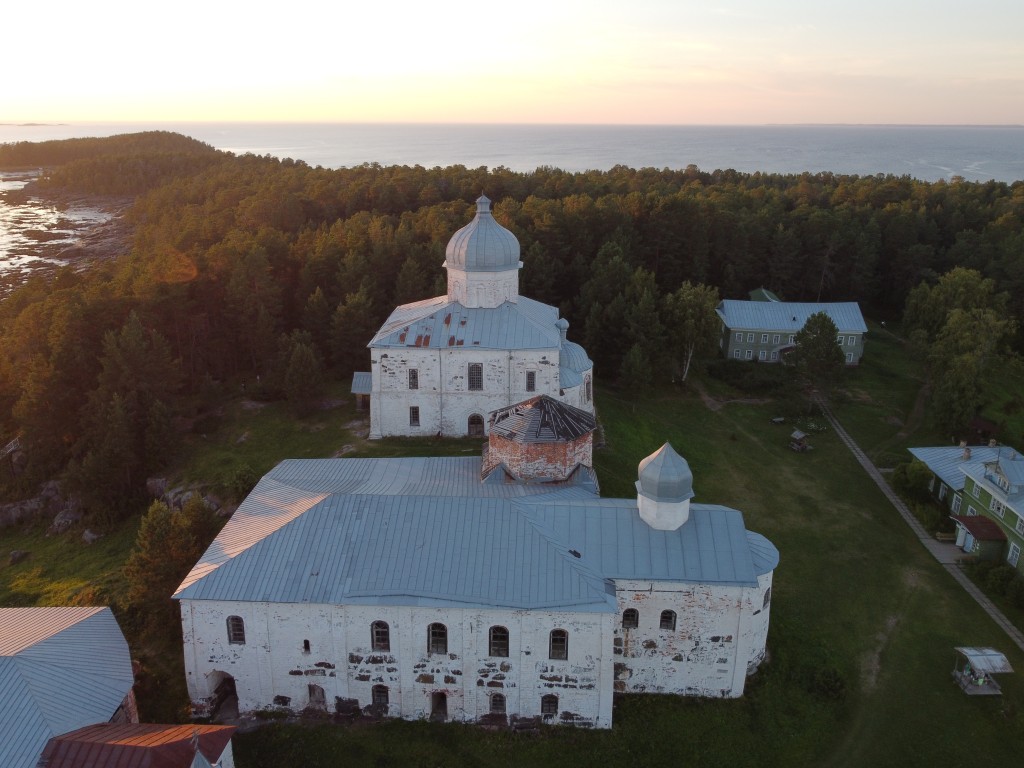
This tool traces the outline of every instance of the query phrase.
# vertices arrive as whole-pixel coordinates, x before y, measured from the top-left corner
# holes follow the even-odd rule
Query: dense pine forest
[[[0,467],[0,494],[14,496],[30,492],[41,479],[62,475],[93,512],[114,518],[140,508],[146,477],[171,462],[182,424],[213,409],[227,387],[246,385],[251,396],[292,400],[300,410],[318,397],[326,377],[343,379],[369,365],[366,343],[395,305],[443,293],[444,248],[451,235],[470,220],[479,194],[492,198],[495,217],[519,237],[522,253],[521,293],[559,307],[571,324],[570,337],[586,345],[603,380],[669,378],[679,373],[680,303],[699,285],[721,298],[742,298],[761,285],[793,301],[858,301],[870,317],[899,320],[913,291],[918,306],[945,285],[951,295],[953,268],[987,311],[1003,346],[1020,348],[1016,329],[1024,313],[1024,183],[919,182],[908,177],[746,174],[730,171],[631,169],[569,173],[549,167],[522,174],[505,169],[360,166],[335,171],[270,157],[231,155],[173,133],[154,132],[120,137],[0,146],[0,168],[43,167],[36,191],[136,197],[127,217],[135,232],[131,252],[82,274],[67,267],[50,279],[34,278],[0,303],[0,445],[19,434],[29,462],[18,475]],[[910,302],[924,343],[943,344],[945,314],[926,328]],[[961,347],[970,347],[977,327],[959,323]]]

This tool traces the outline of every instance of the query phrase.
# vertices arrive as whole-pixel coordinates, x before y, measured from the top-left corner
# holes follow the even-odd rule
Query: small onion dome
[[[490,201],[485,195],[477,199],[477,211],[473,220],[454,234],[447,245],[445,267],[463,270],[468,272],[477,271],[491,272],[518,269],[520,265],[520,245],[513,233],[499,224],[493,217],[490,210]]]
[[[687,463],[672,447],[669,443],[665,443],[659,450],[642,460],[639,465],[637,488],[640,494],[658,502],[678,502],[687,501],[695,495],[692,488],[693,476]]]

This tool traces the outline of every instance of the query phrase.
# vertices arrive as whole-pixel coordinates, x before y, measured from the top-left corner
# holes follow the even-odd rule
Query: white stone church
[[[773,573],[780,555],[769,540],[746,529],[739,510],[693,502],[693,478],[687,463],[667,444],[640,463],[635,498],[601,499],[591,463],[592,413],[548,396],[538,395],[492,414],[485,457],[286,460],[261,479],[175,593],[181,607],[187,683],[195,715],[208,714],[227,696],[236,695],[240,712],[268,709],[371,713],[391,717],[505,723],[531,718],[609,728],[616,692],[737,697],[765,654]],[[424,370],[424,362],[404,363],[401,371]],[[427,355],[448,351],[419,347]]]
[[[488,413],[542,393],[592,413],[594,409],[592,391],[593,365],[582,347],[566,339],[568,321],[559,317],[558,309],[519,295],[520,246],[516,237],[493,218],[487,197],[478,198],[475,218],[451,237],[446,249],[447,295],[397,307],[368,345],[371,351],[370,393],[370,439],[391,436],[485,436]]]

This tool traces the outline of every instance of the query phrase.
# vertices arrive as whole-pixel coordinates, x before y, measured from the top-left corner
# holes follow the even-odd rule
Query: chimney
[[[964,461],[970,460],[971,456],[971,451],[970,447],[964,446],[962,457]]]

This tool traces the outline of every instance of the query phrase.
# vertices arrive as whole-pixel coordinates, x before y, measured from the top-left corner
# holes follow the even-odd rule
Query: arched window
[[[667,630],[674,631],[676,627],[676,613],[671,610],[666,610],[661,613],[660,622],[660,628],[663,630]]]
[[[448,652],[447,628],[444,624],[438,623],[431,623],[428,628],[428,652],[434,654],[444,654]]]
[[[568,632],[559,628],[551,631],[549,638],[549,658],[555,660],[568,660]]]
[[[471,414],[468,419],[468,435],[471,437],[480,437],[485,435],[483,417],[479,414]]]
[[[506,699],[504,695],[496,693],[491,695],[490,700],[490,713],[495,714],[504,715],[506,712]]]
[[[771,600],[771,586],[766,591],[764,596],[763,603],[763,609],[767,609],[770,604]]]
[[[637,609],[626,609],[622,615],[622,629],[638,628],[639,615]]]
[[[541,715],[546,719],[552,718],[558,714],[558,696],[553,694],[546,694],[541,699]]]
[[[310,640],[304,638],[303,643],[303,653],[307,654],[311,652]]]
[[[383,621],[374,621],[371,625],[371,644],[372,650],[377,651],[390,652],[390,640],[389,625]]]
[[[228,642],[231,644],[245,644],[245,631],[244,622],[242,618],[238,616],[229,616],[227,619],[227,628]]]
[[[372,688],[372,697],[371,702],[374,707],[387,708],[389,704],[389,688],[384,685],[374,685]]]
[[[499,626],[492,626],[489,631],[489,656],[496,657],[508,657],[509,653],[509,633],[506,627]]]

